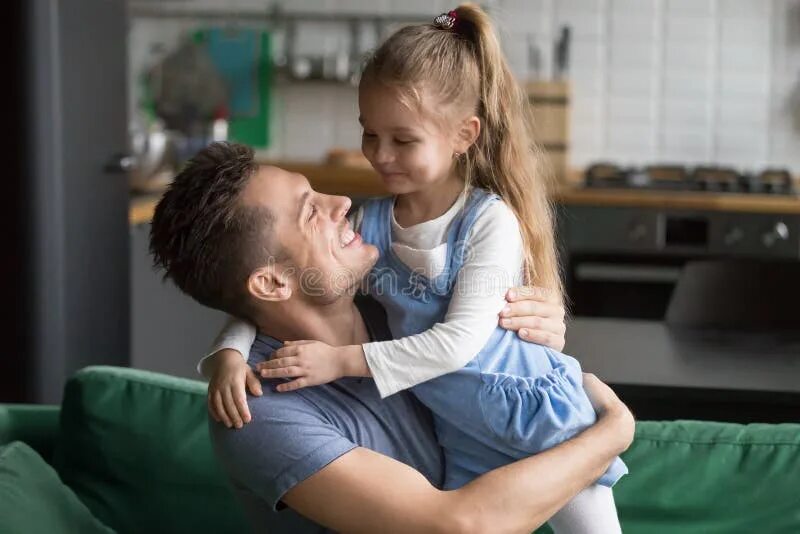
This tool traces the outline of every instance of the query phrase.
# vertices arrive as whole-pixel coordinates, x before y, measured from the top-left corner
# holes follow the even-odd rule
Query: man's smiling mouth
[[[354,241],[357,235],[348,225],[345,229],[340,236],[340,244],[343,249],[348,245]]]

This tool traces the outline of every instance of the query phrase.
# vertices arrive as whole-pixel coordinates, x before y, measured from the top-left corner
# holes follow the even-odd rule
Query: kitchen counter
[[[617,189],[588,189],[573,186],[562,189],[556,195],[556,201],[563,204],[623,207],[633,207],[681,210],[725,211],[726,212],[800,214],[800,195],[781,195],[691,192],[679,191],[672,192],[664,191],[641,191]]]
[[[568,324],[566,352],[579,360],[584,370],[593,373],[606,382],[617,385],[751,391],[800,394],[800,335],[756,334],[686,331],[669,328],[664,322],[577,317]]]
[[[628,207],[663,208],[679,210],[702,210],[734,212],[800,214],[800,197],[796,196],[717,193],[675,192],[618,190],[612,189],[590,190],[575,186],[565,186],[556,193],[554,199],[558,204]],[[301,162],[268,162],[291,171],[304,174],[316,190],[324,193],[345,195],[364,198],[381,195],[387,193],[371,168]],[[130,225],[150,222],[160,193],[132,197],[129,216]]]

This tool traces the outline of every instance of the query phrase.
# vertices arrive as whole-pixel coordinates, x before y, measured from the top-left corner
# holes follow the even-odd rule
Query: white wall
[[[497,0],[486,3],[496,18],[510,62],[521,80],[529,78],[528,41],[541,44],[545,70],[551,62],[552,46],[562,24],[570,24],[573,34],[570,75],[573,85],[571,164],[579,167],[600,159],[628,164],[661,162],[727,164],[751,171],[768,166],[787,166],[800,175],[800,0]],[[279,85],[274,92],[272,131],[273,145],[265,154],[273,158],[320,159],[330,147],[359,147],[356,94],[352,87],[308,82]],[[133,19],[129,30],[131,76],[158,58],[176,42],[181,32],[196,26],[192,21]],[[288,11],[437,14],[453,6],[440,0],[285,0],[279,3]],[[310,53],[345,44],[348,35],[337,25],[316,24],[300,27],[301,49]],[[251,0],[183,0],[177,4],[229,12],[244,8],[262,9],[274,3]]]

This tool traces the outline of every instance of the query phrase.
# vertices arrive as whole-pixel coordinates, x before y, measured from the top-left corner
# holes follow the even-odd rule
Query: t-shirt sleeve
[[[481,351],[498,324],[498,315],[505,303],[505,293],[509,288],[521,284],[524,256],[522,238],[516,216],[506,204],[498,201],[491,204],[476,220],[470,234],[466,258],[458,276],[444,321],[419,334],[391,341],[364,344],[363,348],[372,375],[382,397],[389,395],[461,368]]]
[[[265,387],[263,397],[249,398],[252,421],[239,430],[229,429],[220,423],[211,422],[211,434],[216,456],[234,484],[263,500],[274,510],[285,493],[344,454],[357,447],[355,443],[343,436],[342,432],[326,421],[320,410],[312,406],[295,392],[287,393],[272,393]]]

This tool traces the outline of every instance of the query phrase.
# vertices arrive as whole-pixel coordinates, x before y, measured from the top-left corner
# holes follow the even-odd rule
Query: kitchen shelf
[[[432,20],[433,14],[372,14],[349,12],[287,12],[275,6],[267,6],[263,9],[200,9],[179,7],[140,1],[129,3],[129,15],[134,18],[186,19],[249,23],[258,22],[276,23],[295,22],[369,22],[381,24],[411,23]]]
[[[785,195],[767,195],[724,193],[668,192],[617,190],[613,189],[591,190],[576,186],[565,186],[555,193],[554,202],[565,205],[580,205],[657,208],[680,210],[703,210],[750,213],[761,213],[800,214],[800,197]],[[328,194],[337,194],[360,198],[367,198],[387,194],[375,172],[371,168],[307,162],[275,161],[262,161],[258,163],[275,165],[284,169],[305,175],[316,191]],[[146,195],[132,197],[129,215],[130,225],[149,223],[160,193]],[[579,175],[580,171],[572,170],[569,175]]]

